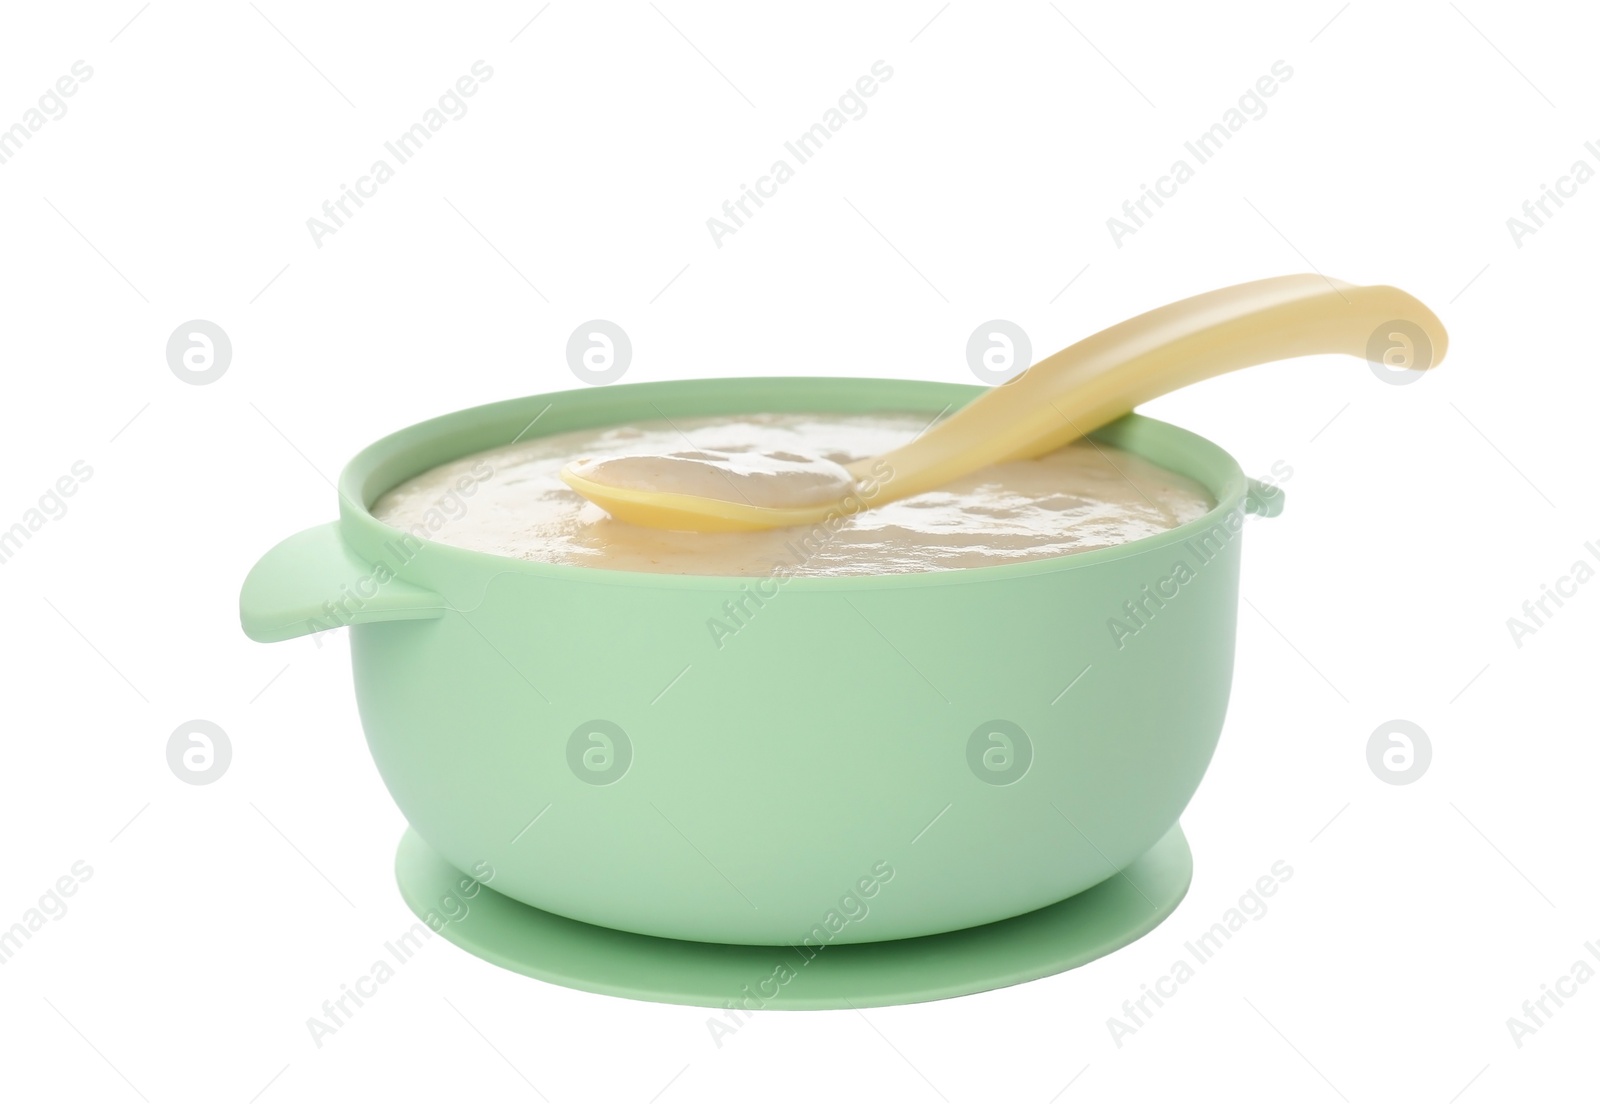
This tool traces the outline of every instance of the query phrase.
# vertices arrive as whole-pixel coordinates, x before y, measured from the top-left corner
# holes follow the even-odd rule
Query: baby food
[[[440,543],[526,560],[633,572],[764,577],[775,575],[802,577],[913,573],[1013,563],[1104,548],[1160,533],[1205,514],[1213,503],[1201,485],[1123,450],[1082,440],[1039,458],[995,464],[943,487],[865,511],[856,511],[844,465],[901,446],[926,427],[929,417],[918,413],[830,414],[783,413],[650,421],[552,434],[461,458],[407,480],[378,499],[372,514],[392,526]],[[693,533],[634,526],[613,519],[566,486],[557,474],[572,462],[636,484],[723,498],[744,495],[776,506],[837,498],[843,509],[815,526],[735,533]],[[893,473],[873,472],[864,481],[891,479]]]

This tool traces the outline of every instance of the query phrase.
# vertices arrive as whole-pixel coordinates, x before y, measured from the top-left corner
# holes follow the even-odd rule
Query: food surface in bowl
[[[887,452],[925,429],[929,417],[914,413],[855,415],[785,413],[643,422],[538,437],[448,462],[400,484],[376,500],[371,512],[389,525],[441,543],[525,560],[636,572],[764,577],[774,575],[814,577],[918,572],[1006,564],[1099,549],[1156,534],[1197,518],[1214,506],[1201,485],[1125,451],[1091,442],[1076,442],[1040,458],[995,464],[939,489],[857,513],[845,501],[840,511],[816,526],[752,532],[708,534],[657,530],[618,522],[574,492],[558,477],[563,464],[588,457],[637,458],[664,455],[713,463],[729,454],[769,458],[778,480],[815,479],[786,458],[819,458],[838,465]]]

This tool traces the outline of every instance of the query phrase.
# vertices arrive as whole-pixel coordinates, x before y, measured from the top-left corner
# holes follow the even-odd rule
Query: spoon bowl
[[[865,504],[853,492],[840,500],[795,507],[774,507],[679,492],[661,491],[607,483],[579,475],[570,464],[559,474],[565,483],[619,521],[659,529],[697,531],[706,533],[759,531],[779,527],[810,525],[824,521],[833,512],[853,514]]]

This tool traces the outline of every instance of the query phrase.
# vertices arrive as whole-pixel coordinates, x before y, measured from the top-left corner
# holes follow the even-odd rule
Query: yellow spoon
[[[1442,361],[1448,338],[1437,316],[1413,296],[1390,286],[1356,286],[1310,274],[1279,277],[1233,286],[1172,303],[1110,327],[1040,361],[1014,379],[988,391],[899,449],[841,467],[813,458],[787,474],[788,485],[764,477],[762,460],[690,453],[657,458],[584,461],[566,466],[560,474],[569,486],[619,520],[657,528],[708,532],[757,530],[815,523],[921,493],[994,463],[1043,455],[1124,415],[1139,404],[1202,379],[1249,366],[1306,355],[1336,353],[1377,358],[1394,368],[1428,369]],[[1382,351],[1402,351],[1397,363]]]

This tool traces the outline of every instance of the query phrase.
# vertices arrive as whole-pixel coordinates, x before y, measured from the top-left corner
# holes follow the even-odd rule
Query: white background
[[[437,6],[126,2],[8,6],[0,31],[0,127],[15,123],[80,58],[94,75],[0,170],[0,296],[5,374],[0,530],[18,521],[78,459],[94,474],[0,571],[8,634],[0,929],[18,921],[78,859],[94,874],[0,971],[0,1097],[17,1102],[173,1103],[514,1102],[1158,1103],[1199,1094],[1238,1103],[1504,1103],[1592,1099],[1600,981],[1588,983],[1519,1048],[1506,1023],[1598,941],[1594,671],[1600,583],[1588,583],[1520,647],[1505,623],[1600,541],[1594,486],[1594,262],[1600,183],[1588,183],[1519,247],[1505,222],[1600,140],[1593,24],[1569,6],[1454,4],[812,4],[768,14],[751,5],[516,3]],[[1311,268],[1353,282],[1398,284],[1435,307],[1452,333],[1448,361],[1422,382],[1395,388],[1354,359],[1307,359],[1211,380],[1145,409],[1215,439],[1257,475],[1288,462],[1286,514],[1249,524],[1233,704],[1217,758],[1183,822],[1197,856],[1193,891],[1171,920],[1138,944],[1064,976],[966,999],[857,1013],[762,1014],[718,1047],[700,1010],[595,997],[509,974],[436,940],[319,1049],[305,1023],[413,923],[391,880],[392,851],[403,828],[360,739],[343,641],[254,645],[237,629],[237,585],[272,542],[335,515],[329,479],[365,443],[425,416],[575,384],[562,352],[574,326],[599,316],[625,326],[636,350],[627,381],[744,374],[874,375],[970,382],[964,344],[982,320],[1015,319],[1042,355],[1125,317],[1214,286]],[[880,58],[895,71],[854,121],[720,249],[704,224]],[[1116,246],[1105,223],[1281,58],[1294,76],[1151,222]],[[1279,859],[1295,875],[1216,960],[1119,1046],[1106,1024]],[[319,248],[305,225],[480,58],[494,75],[415,159]],[[227,374],[203,388],[177,380],[163,353],[175,327],[197,317],[223,326],[235,348]],[[234,761],[213,785],[182,783],[166,765],[167,736],[196,717],[227,731]],[[1390,785],[1367,766],[1368,736],[1396,717],[1427,731],[1433,762],[1416,784]]]

